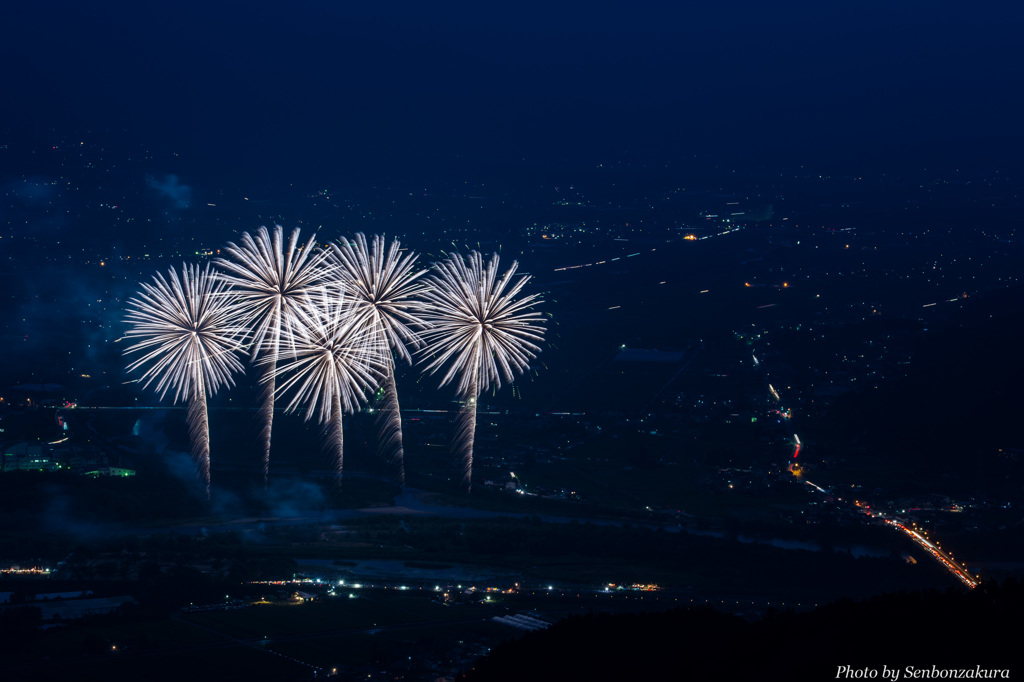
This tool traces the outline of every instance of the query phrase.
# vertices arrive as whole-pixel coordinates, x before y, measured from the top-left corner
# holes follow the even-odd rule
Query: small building
[[[105,476],[106,477],[129,477],[137,475],[135,471],[136,470],[118,467],[105,466],[107,467],[101,467],[95,470],[84,472],[83,475],[95,477]]]
[[[4,450],[2,467],[4,472],[23,470],[52,471],[57,468],[57,463],[50,454],[44,452],[42,446],[22,442],[11,445]]]

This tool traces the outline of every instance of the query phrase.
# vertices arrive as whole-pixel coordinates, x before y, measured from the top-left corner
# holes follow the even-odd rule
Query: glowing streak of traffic
[[[979,584],[966,569],[958,564],[944,551],[918,532],[893,519],[886,519],[885,522],[910,536],[912,540],[924,549],[969,588],[974,588]]]

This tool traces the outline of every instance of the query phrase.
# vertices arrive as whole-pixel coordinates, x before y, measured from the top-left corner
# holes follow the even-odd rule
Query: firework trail
[[[395,472],[398,485],[405,487],[404,449],[403,445],[401,416],[394,376],[395,367],[393,359],[389,352],[388,359],[387,373],[383,380],[382,393],[376,404],[376,412],[375,425],[377,434],[378,450],[381,457],[390,462]]]
[[[461,487],[468,492],[471,487],[472,459],[478,397],[482,391],[499,389],[503,378],[508,383],[529,368],[529,362],[541,351],[537,343],[543,339],[542,314],[531,309],[539,301],[539,294],[532,294],[515,300],[531,277],[524,275],[513,281],[518,265],[514,260],[509,269],[499,277],[499,257],[495,253],[486,265],[480,252],[472,251],[465,260],[458,254],[451,254],[448,259],[435,265],[435,270],[427,279],[427,288],[423,295],[429,307],[423,318],[429,327],[422,335],[427,344],[425,351],[429,358],[425,369],[433,375],[446,367],[440,386],[454,381],[463,404],[457,419],[453,453],[462,461]]]
[[[271,231],[261,226],[254,236],[244,232],[239,244],[229,243],[224,250],[231,259],[219,258],[214,263],[223,270],[221,278],[231,286],[238,312],[245,326],[251,330],[252,342],[250,349],[252,360],[261,359],[263,365],[261,405],[260,409],[264,486],[268,484],[271,438],[275,398],[274,369],[280,358],[282,334],[300,324],[301,311],[309,304],[310,295],[322,289],[329,270],[326,266],[327,252],[315,249],[315,235],[304,244],[299,243],[300,229],[293,229],[286,243],[282,227],[278,225]]]
[[[363,233],[357,233],[353,241],[345,240],[331,245],[340,285],[352,302],[355,314],[364,324],[368,325],[399,358],[411,363],[412,359],[408,346],[419,348],[424,344],[414,330],[424,326],[420,316],[424,307],[420,297],[424,285],[418,280],[427,270],[415,270],[416,254],[401,255],[400,241],[396,238],[388,248],[382,235],[374,235],[370,245]],[[379,453],[396,467],[399,484],[404,486],[405,478],[401,417],[394,377],[395,361],[388,351],[385,378],[376,421]]]
[[[367,394],[379,385],[386,371],[389,352],[380,335],[354,314],[355,308],[346,297],[324,291],[312,297],[310,305],[302,313],[303,324],[285,328],[282,340],[286,348],[271,378],[280,380],[277,390],[278,394],[292,393],[285,409],[289,412],[303,411],[307,421],[315,417],[322,426],[326,449],[333,453],[336,470],[336,480],[340,485],[343,462],[343,442],[342,417],[344,412],[354,412],[366,399]],[[261,361],[270,365],[270,358],[264,357]]]
[[[216,278],[209,265],[201,270],[195,265],[183,265],[180,276],[172,266],[167,278],[157,272],[151,284],[143,283],[141,292],[127,302],[126,320],[130,326],[125,336],[139,340],[125,350],[126,354],[143,353],[126,367],[129,372],[142,368],[141,382],[145,388],[154,383],[161,400],[171,391],[175,403],[186,400],[191,449],[205,485],[207,500],[210,496],[209,433],[206,399],[221,387],[234,385],[232,375],[244,369],[237,356],[245,331],[236,323],[227,286]]]

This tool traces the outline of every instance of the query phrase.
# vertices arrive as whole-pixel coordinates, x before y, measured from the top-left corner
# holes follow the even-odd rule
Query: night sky
[[[311,179],[340,169],[443,165],[460,154],[495,160],[519,158],[590,161],[622,158],[658,162],[702,156],[740,165],[895,160],[902,156],[963,158],[965,162],[1012,158],[1020,148],[1020,112],[1024,97],[1019,82],[1024,11],[1010,3],[899,2],[545,3],[417,3],[405,2],[19,3],[5,7],[0,18],[4,128],[30,135],[56,129],[111,130],[133,142],[165,146],[209,171]]]
[[[893,664],[990,666],[1015,651],[1005,624],[1024,609],[1024,450],[1022,226],[1024,3],[903,0],[505,3],[317,0],[139,2],[6,2],[0,10],[0,602],[27,599],[28,609],[0,608],[0,658],[10,679],[180,680],[207,669],[245,679],[306,679],[341,668],[340,679],[438,680],[482,664],[474,679],[658,679],[659,651],[700,677],[834,680],[838,665]],[[264,391],[254,370],[208,401],[209,479],[196,478],[194,411],[173,410],[124,358],[141,286],[169,268],[223,257],[244,232],[276,223],[325,245],[361,232],[396,237],[424,269],[457,252],[500,253],[501,270],[518,267],[546,331],[537,357],[513,384],[465,397],[422,369],[441,353],[436,338],[395,371],[406,479],[370,414],[348,414],[336,450],[325,448],[320,426],[276,407],[269,478],[254,417]],[[41,632],[31,597],[67,586],[131,600],[124,616]],[[546,615],[561,624],[521,639],[537,651],[497,648],[519,625],[479,616],[481,608]],[[456,487],[455,464],[472,467],[472,497]],[[624,616],[614,622],[558,619],[599,610]],[[700,607],[641,622],[632,613],[690,606]],[[915,647],[891,647],[907,634],[889,623],[910,623]],[[294,589],[318,589],[317,603],[302,607]],[[487,589],[462,591],[464,575]]]

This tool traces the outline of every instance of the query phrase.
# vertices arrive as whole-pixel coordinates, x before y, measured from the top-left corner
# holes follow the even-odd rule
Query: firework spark
[[[142,283],[142,292],[128,301],[126,319],[130,326],[124,337],[140,340],[125,350],[126,354],[143,353],[127,366],[128,371],[143,370],[140,380],[145,388],[154,383],[161,400],[171,391],[175,403],[182,401],[188,402],[188,420],[192,453],[196,461],[209,498],[210,491],[209,448],[209,432],[206,399],[222,387],[234,385],[232,375],[244,369],[235,354],[241,347],[240,340],[245,332],[235,323],[227,287],[213,273],[209,265],[201,270],[196,265],[183,265],[180,276],[172,266],[167,278],[157,272],[151,284]]]
[[[416,254],[401,255],[400,241],[396,238],[388,248],[382,235],[375,235],[370,246],[364,234],[358,232],[352,241],[345,240],[332,245],[341,285],[352,301],[355,315],[380,337],[382,342],[408,363],[412,360],[408,345],[418,349],[424,344],[414,329],[424,327],[420,316],[424,307],[420,297],[424,287],[418,279],[427,271],[415,269]],[[379,452],[396,466],[399,484],[404,486],[405,478],[401,418],[394,377],[395,362],[388,351],[386,373],[377,418]]]
[[[440,386],[455,382],[463,405],[457,421],[453,452],[462,462],[461,488],[470,491],[477,402],[481,391],[500,389],[502,380],[508,383],[529,368],[529,362],[541,350],[537,344],[543,339],[542,314],[531,309],[539,301],[539,293],[517,298],[531,277],[524,275],[513,281],[518,265],[515,260],[507,271],[499,277],[499,259],[496,253],[486,265],[481,254],[473,250],[465,261],[460,254],[451,254],[448,259],[435,265],[435,270],[428,278],[424,297],[429,307],[424,319],[430,326],[422,335],[427,344],[428,361],[425,370],[434,374],[446,368]]]
[[[219,258],[215,264],[224,271],[221,277],[232,286],[236,305],[244,324],[251,330],[252,340],[250,351],[253,360],[260,358],[265,361],[261,382],[263,386],[260,411],[264,485],[268,483],[271,437],[275,396],[274,369],[281,355],[281,336],[302,323],[300,317],[312,294],[322,289],[329,270],[325,265],[328,252],[315,249],[315,234],[303,245],[299,243],[300,229],[293,229],[286,243],[282,227],[278,225],[271,231],[261,226],[254,236],[244,232],[239,244],[229,243],[224,250],[231,259]]]
[[[315,418],[323,426],[326,446],[334,455],[337,481],[341,480],[343,460],[342,414],[354,412],[366,399],[367,394],[379,386],[387,367],[389,351],[377,333],[354,314],[355,308],[348,299],[335,293],[323,292],[311,298],[311,303],[303,313],[305,324],[286,327],[282,340],[287,348],[271,377],[281,380],[277,390],[279,394],[292,393],[285,409],[290,412],[303,411],[306,421]],[[261,361],[270,364],[269,357]]]

